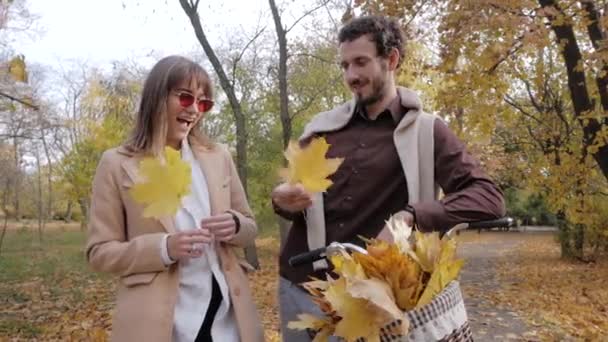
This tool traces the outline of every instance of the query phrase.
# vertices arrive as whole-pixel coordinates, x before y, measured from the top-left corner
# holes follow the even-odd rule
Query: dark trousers
[[[212,293],[210,302],[202,324],[200,329],[194,342],[212,342],[211,331],[212,325],[216,314],[221,304],[222,300],[222,296],[220,288],[218,283],[214,276],[212,276]]]

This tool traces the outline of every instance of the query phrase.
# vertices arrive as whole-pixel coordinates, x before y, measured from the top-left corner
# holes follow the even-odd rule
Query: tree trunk
[[[292,123],[289,108],[287,72],[287,61],[288,57],[286,31],[282,24],[280,15],[278,9],[274,0],[269,0],[269,6],[270,6],[277,36],[279,51],[279,67],[278,72],[279,90],[280,119],[282,127],[282,135],[283,151],[287,148],[292,135]],[[286,241],[291,225],[289,221],[277,216],[280,233],[281,250]]]
[[[595,2],[591,0],[582,0],[580,1],[587,14],[587,23],[588,35],[596,52],[604,51],[606,44],[606,35],[600,24],[601,18],[595,6]],[[601,68],[595,79],[603,111],[604,117],[600,124],[594,126],[601,126],[597,129],[608,127],[608,65],[604,59],[601,59]],[[608,178],[607,174],[608,166],[608,142],[605,138],[604,145],[600,147],[599,151],[593,155],[605,176]]]
[[[608,125],[608,121],[605,119],[599,122],[593,114],[594,108],[593,102],[589,94],[586,83],[585,72],[585,67],[573,27],[568,17],[558,5],[555,0],[539,0],[539,3],[543,9],[548,9],[546,16],[555,35],[556,43],[562,47],[561,49],[562,56],[566,65],[569,91],[574,108],[576,116],[583,129],[585,148],[596,144],[596,135],[602,130],[602,126]],[[608,179],[608,144],[604,144],[591,154],[598,164],[605,178]],[[606,105],[608,105],[608,95],[603,93],[606,92],[606,82],[605,75],[600,75],[596,80],[600,89],[600,97],[607,97]],[[590,32],[592,41],[595,36],[593,31]],[[608,107],[603,107],[604,111],[608,111]],[[593,3],[585,2],[585,3],[593,5]],[[592,20],[590,25],[594,25]]]
[[[287,61],[288,57],[286,31],[282,24],[280,15],[278,9],[274,0],[269,0],[269,4],[271,9],[272,14],[278,41],[279,51],[279,63],[278,78],[279,82],[280,118],[282,127],[283,149],[287,147],[292,134],[292,126],[289,108],[287,73]]]
[[[247,152],[246,148],[247,142],[247,135],[244,115],[240,103],[235,94],[234,88],[226,74],[223,67],[210,44],[203,30],[197,11],[198,1],[194,3],[186,0],[179,0],[184,11],[190,20],[195,32],[195,34],[205,53],[212,65],[218,77],[221,86],[227,97],[235,119],[237,140],[237,166],[238,172],[246,192],[247,192]]]
[[[38,213],[38,235],[40,246],[42,246],[42,234],[45,222],[44,217],[43,203],[42,182],[41,166],[40,161],[40,156],[39,151],[37,146],[36,148],[36,154],[35,152],[37,171],[38,174],[37,179],[38,197],[37,201]]]
[[[13,138],[13,147],[15,167],[14,172],[15,172],[14,177],[14,182],[13,186],[14,194],[14,219],[19,222],[21,218],[20,207],[20,194],[21,174],[21,170],[19,153],[18,148],[18,142],[17,138]]]
[[[53,219],[53,195],[52,197],[53,192],[52,181],[53,167],[51,158],[49,148],[47,143],[43,132],[41,139],[43,146],[48,168],[47,180],[48,184],[47,183],[48,190],[47,188],[48,194],[47,207],[47,211],[45,215],[46,221]]]
[[[212,65],[218,77],[220,84],[228,99],[235,119],[236,129],[237,170],[246,193],[248,193],[247,166],[247,146],[248,136],[246,124],[246,119],[242,111],[241,105],[235,93],[234,86],[230,81],[226,74],[222,65],[217,57],[206,36],[202,27],[199,15],[197,13],[199,1],[180,0],[180,3],[185,13],[191,21],[195,34],[205,53]],[[255,245],[254,243],[245,249],[245,256],[248,262],[257,269],[259,268],[259,262]]]
[[[559,235],[558,236],[560,244],[561,258],[571,258],[573,254],[572,249],[570,236],[571,236],[570,228],[566,219],[565,218],[565,214],[563,211],[559,211],[556,215]]]
[[[86,229],[86,225],[88,217],[88,213],[89,209],[87,201],[84,199],[80,199],[78,202],[80,206],[81,210],[82,216],[80,220],[80,227],[81,231],[85,231]]]
[[[4,212],[4,216],[2,232],[0,236],[0,251],[1,253],[4,238],[7,230],[8,222],[7,203],[8,205],[8,189],[10,184],[10,180],[11,179],[7,178],[5,186],[5,190],[2,203],[2,208]]]
[[[578,259],[583,260],[585,259],[584,249],[585,229],[585,225],[581,224],[577,224],[574,226],[573,239],[574,251],[573,249],[574,254]]]
[[[8,224],[8,215],[5,214],[4,216],[2,232],[0,235],[0,255],[1,253],[2,247],[4,238],[7,230]]]
[[[71,222],[72,218],[73,210],[73,202],[72,200],[68,200],[67,206],[66,209],[64,216],[64,221],[67,223]]]

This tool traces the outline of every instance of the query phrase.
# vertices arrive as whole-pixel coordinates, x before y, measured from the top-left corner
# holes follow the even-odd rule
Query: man
[[[300,141],[304,145],[316,136],[324,136],[330,145],[327,158],[344,157],[344,161],[331,179],[334,184],[323,194],[308,194],[298,185],[281,184],[272,191],[272,199],[275,211],[293,223],[280,257],[280,299],[281,329],[284,341],[311,341],[307,333],[288,329],[286,323],[297,319],[297,314],[306,312],[316,314],[321,313],[298,284],[308,280],[312,276],[323,278],[328,270],[326,260],[295,268],[288,265],[289,257],[326,245],[334,241],[362,244],[360,237],[384,237],[387,232],[383,228],[390,215],[398,215],[410,225],[415,224],[423,231],[448,229],[457,223],[498,218],[504,215],[505,211],[502,193],[480,168],[477,161],[467,153],[463,144],[449,129],[443,121],[432,115],[423,112],[418,96],[408,89],[395,86],[395,74],[403,57],[403,38],[397,23],[385,17],[367,16],[353,19],[341,29],[338,36],[340,61],[344,77],[355,99],[329,111],[317,114],[306,127]],[[439,186],[446,195],[438,201]]]

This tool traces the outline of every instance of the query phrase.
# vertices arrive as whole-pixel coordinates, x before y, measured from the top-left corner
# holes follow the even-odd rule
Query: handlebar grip
[[[291,267],[296,267],[301,265],[313,263],[313,262],[324,258],[325,257],[326,247],[322,247],[307,252],[296,255],[290,258],[288,262]]]
[[[505,227],[510,227],[512,226],[514,222],[513,218],[509,217],[504,217],[499,219],[493,220],[483,221],[473,222],[469,223],[469,228],[476,229],[484,228]]]

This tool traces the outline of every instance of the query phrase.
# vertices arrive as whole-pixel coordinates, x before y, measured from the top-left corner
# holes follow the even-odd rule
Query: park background
[[[109,1],[68,1],[0,0],[0,340],[106,340],[110,331],[115,279],[89,271],[83,253],[92,178],[101,153],[123,141],[132,124],[145,74],[155,61],[169,54],[182,54],[202,63],[211,74],[216,85],[217,105],[204,119],[204,131],[215,140],[229,145],[260,227],[260,238],[244,254],[259,269],[250,276],[268,339],[279,340],[276,294],[278,250],[287,226],[273,214],[268,194],[279,180],[276,171],[284,165],[283,150],[314,114],[350,99],[337,62],[336,32],[343,22],[362,13],[386,14],[398,19],[408,39],[398,83],[419,92],[425,109],[442,117],[464,142],[506,194],[508,215],[515,218],[519,226],[508,231],[467,232],[460,237],[459,254],[467,260],[461,279],[476,340],[600,340],[608,338],[608,152],[608,40],[608,1],[581,0],[385,0],[201,1],[197,0]]]

